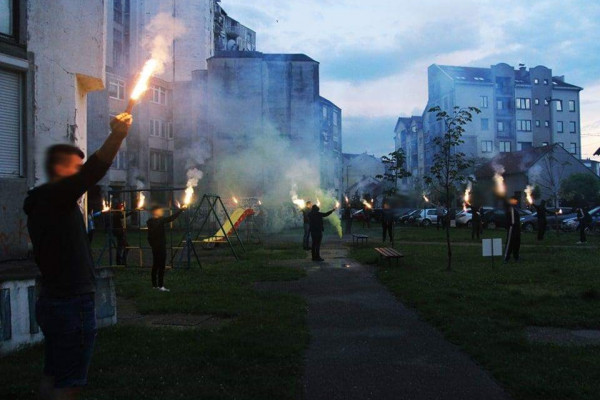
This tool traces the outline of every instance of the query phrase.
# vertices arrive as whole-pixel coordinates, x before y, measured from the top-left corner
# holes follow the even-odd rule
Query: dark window
[[[569,132],[574,134],[575,133],[577,132],[576,126],[576,122],[572,121],[570,121],[569,124]]]
[[[541,126],[541,122],[540,120],[536,120],[535,123],[536,127],[540,127]]]
[[[557,121],[557,133],[563,133],[564,131],[564,126],[563,121]]]

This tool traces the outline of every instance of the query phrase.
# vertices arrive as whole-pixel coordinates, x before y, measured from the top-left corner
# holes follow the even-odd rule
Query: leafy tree
[[[412,175],[405,167],[406,161],[406,156],[403,149],[399,149],[380,158],[385,167],[385,173],[382,175],[377,175],[376,178],[389,182],[390,186],[383,192],[387,196],[393,196],[397,194],[398,190],[397,186],[398,180],[408,177]]]
[[[567,167],[571,165],[571,162],[567,161],[561,161],[555,154],[558,145],[554,145],[541,164],[540,171],[536,175],[534,180],[536,185],[539,185],[546,192],[550,194],[550,199],[556,208],[560,206],[561,190],[561,186],[567,172]]]
[[[562,182],[561,189],[564,199],[574,206],[580,206],[584,204],[596,204],[600,202],[600,179],[597,177],[590,174],[578,173],[570,176]]]
[[[439,107],[433,107],[427,111],[435,114],[436,120],[443,124],[444,131],[442,135],[433,138],[433,143],[437,150],[428,174],[424,178],[425,183],[431,187],[436,187],[447,205],[451,204],[452,195],[456,192],[458,186],[471,179],[464,172],[473,165],[473,160],[468,159],[464,153],[459,151],[458,147],[464,143],[462,136],[465,131],[464,127],[472,121],[474,113],[478,114],[481,112],[478,108],[472,107],[463,108],[459,107],[454,107],[451,112],[444,111]],[[452,250],[450,238],[450,226],[446,223],[447,261],[447,270],[452,271]]]

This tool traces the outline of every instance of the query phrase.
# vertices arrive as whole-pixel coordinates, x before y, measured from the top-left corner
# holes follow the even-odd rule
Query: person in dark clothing
[[[537,236],[537,240],[542,241],[546,232],[547,226],[547,213],[548,211],[546,207],[546,201],[542,200],[539,206],[534,204],[532,204],[537,213],[538,228]]]
[[[309,214],[311,211],[312,203],[311,201],[307,201],[305,206],[302,210],[303,218],[303,226],[304,230],[303,239],[303,250],[311,250],[310,241],[311,235],[309,219]]]
[[[321,213],[319,208],[317,205],[313,205],[311,211],[308,216],[309,216],[310,233],[312,238],[312,261],[324,261],[320,255],[320,248],[323,236],[324,226],[323,219],[327,217],[333,213],[337,209],[335,208],[330,211],[326,213]]]
[[[592,221],[591,215],[589,213],[587,207],[577,208],[577,219],[579,222],[579,226],[580,240],[576,244],[583,244],[587,242],[586,230]]]
[[[372,206],[369,204],[365,204],[363,210],[364,216],[363,229],[365,226],[369,229],[370,229],[370,225],[372,213]]]
[[[345,221],[344,228],[344,233],[350,235],[352,232],[352,211],[350,207],[346,206],[342,215],[342,219]]]
[[[116,264],[127,266],[127,257],[129,250],[129,245],[127,239],[125,219],[133,214],[133,211],[125,212],[125,208],[124,203],[120,202],[116,206],[114,210],[111,210],[112,228],[112,233],[116,241]]]
[[[164,287],[164,275],[166,264],[166,242],[165,225],[175,220],[183,211],[182,207],[170,217],[164,217],[164,212],[161,207],[156,206],[151,209],[152,217],[147,221],[148,233],[148,241],[152,249],[153,261],[151,276],[153,289],[154,288],[164,292],[170,291]]]
[[[519,262],[519,254],[521,242],[521,230],[520,215],[516,207],[518,203],[518,199],[512,196],[507,203],[505,208],[506,212],[507,240],[504,260],[505,264],[509,262],[511,255],[514,256],[515,261]]]
[[[88,223],[87,228],[89,242],[92,244],[95,231],[95,218],[101,215],[102,213],[101,211],[95,212],[94,213],[93,209],[89,212],[87,222]]]
[[[79,199],[105,175],[117,154],[122,142],[126,138],[132,119],[130,114],[124,113],[115,117],[111,123],[111,132],[102,146],[83,163],[84,153],[75,146],[65,144],[53,145],[47,149],[45,166],[48,182],[29,191],[24,203],[24,210],[27,216],[27,226],[32,244],[35,261],[41,272],[40,290],[36,305],[36,318],[45,338],[44,344],[45,350],[44,373],[41,381],[39,399],[74,399],[87,382],[87,375],[96,334],[95,299],[95,275],[89,241]]]
[[[384,203],[382,213],[382,218],[383,240],[384,244],[388,235],[389,235],[390,241],[393,247],[394,239],[394,217],[393,212],[390,207],[388,203]]]
[[[482,229],[482,222],[481,218],[482,208],[477,206],[471,206],[471,210],[472,218],[471,222],[472,226],[472,232],[471,236],[473,241],[476,237],[479,241],[481,233]]]

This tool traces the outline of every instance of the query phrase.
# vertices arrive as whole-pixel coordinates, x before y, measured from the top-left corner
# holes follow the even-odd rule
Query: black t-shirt
[[[77,200],[104,176],[111,164],[100,161],[94,153],[76,174],[53,183],[46,183],[30,191],[24,203],[24,211],[28,215],[27,226],[32,243],[35,261],[41,272],[41,296],[65,298],[95,292],[95,277],[92,256],[83,216]]]
[[[151,246],[164,246],[166,241],[165,225],[175,220],[182,212],[182,210],[179,210],[171,216],[167,217],[151,218],[147,220],[148,234],[148,241]]]

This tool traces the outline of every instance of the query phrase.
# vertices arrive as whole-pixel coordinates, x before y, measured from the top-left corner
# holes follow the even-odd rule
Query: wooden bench
[[[404,257],[403,254],[396,250],[392,248],[375,248],[375,251],[379,254],[380,260],[380,262],[382,258],[384,258],[388,260],[390,267],[391,265],[391,260],[395,258],[397,264],[399,259],[403,257]]]
[[[357,234],[353,234],[352,236],[353,240],[353,244],[356,243],[356,244],[363,243],[368,243],[369,236],[367,235]]]

